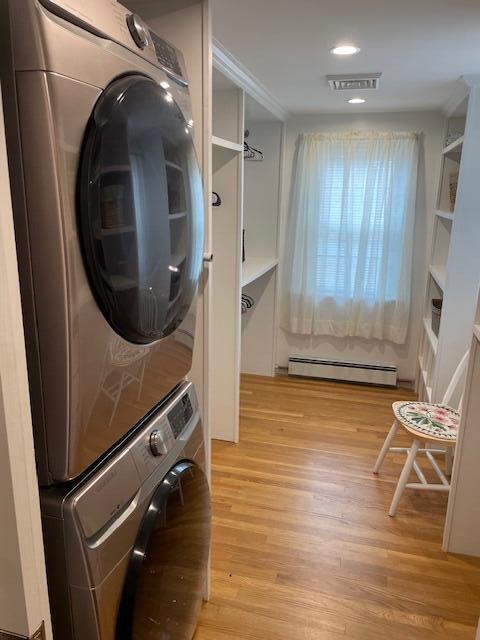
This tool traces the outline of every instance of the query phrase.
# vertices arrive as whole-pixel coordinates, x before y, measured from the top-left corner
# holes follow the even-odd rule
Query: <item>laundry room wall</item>
[[[291,354],[329,358],[350,359],[363,362],[391,362],[397,364],[399,380],[415,380],[416,365],[426,283],[426,268],[429,258],[435,201],[439,172],[445,120],[440,112],[420,111],[422,112],[372,113],[351,115],[327,114],[294,115],[288,122],[287,126],[283,188],[283,208],[281,242],[282,249],[288,241],[285,235],[287,217],[290,213],[290,198],[295,151],[299,134],[318,131],[415,131],[423,133],[421,140],[416,213],[411,316],[407,342],[400,346],[381,341],[356,338],[341,339],[328,336],[303,336],[290,334],[279,326],[277,340],[277,367],[288,367],[288,358]]]
[[[33,440],[21,306],[6,147],[2,103],[0,91],[0,269],[2,276],[0,283],[0,295],[2,302],[0,311],[0,639],[33,637],[41,625],[45,623],[45,634],[41,639],[52,640],[51,629],[36,472],[33,445]]]

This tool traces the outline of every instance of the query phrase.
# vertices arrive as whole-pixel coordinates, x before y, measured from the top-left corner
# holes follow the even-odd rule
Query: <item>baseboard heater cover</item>
[[[293,355],[289,356],[288,374],[298,376],[318,378],[390,386],[397,386],[397,366],[391,363],[384,363],[374,362],[370,363],[311,357],[307,357]]]

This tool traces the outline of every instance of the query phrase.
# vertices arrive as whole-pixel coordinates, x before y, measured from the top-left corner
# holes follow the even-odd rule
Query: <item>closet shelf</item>
[[[443,155],[455,160],[459,163],[463,145],[464,136],[462,136],[456,140],[452,143],[444,148],[442,151]]]
[[[166,160],[165,161],[166,166],[175,170],[183,173],[183,170],[181,166],[173,162]]]
[[[426,395],[426,401],[431,403],[432,399],[432,387],[427,384],[427,372],[423,367],[423,362],[421,357],[419,357],[419,365],[422,377]]]
[[[109,228],[101,228],[101,237],[107,236],[120,235],[128,233],[133,233],[136,231],[136,227],[133,225],[126,225],[122,226]]]
[[[423,323],[424,321],[424,329],[431,347],[433,353],[436,355],[438,347],[438,338],[432,330],[431,323],[429,318],[424,318]]]
[[[447,212],[439,210],[435,210],[435,215],[440,218],[453,222],[454,214],[450,212]]]
[[[241,144],[225,139],[216,136],[212,136],[212,144],[214,147],[218,147],[223,149],[227,149],[231,151],[238,152],[238,153],[243,152],[243,144]]]
[[[241,286],[244,287],[253,282],[263,275],[275,268],[278,264],[278,259],[274,258],[262,258],[252,257],[246,259],[242,266],[242,273]]]
[[[478,341],[480,341],[480,324],[475,324],[473,328],[473,334]]]
[[[176,220],[183,218],[184,218],[187,216],[187,212],[186,211],[182,211],[180,212],[170,213],[169,216],[169,221]]]
[[[429,272],[432,278],[438,286],[443,292],[445,288],[445,278],[446,276],[445,272],[445,268],[429,265]]]

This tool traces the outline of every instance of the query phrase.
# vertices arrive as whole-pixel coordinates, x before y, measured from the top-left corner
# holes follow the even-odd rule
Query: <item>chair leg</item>
[[[381,466],[396,434],[398,429],[398,423],[396,419],[392,425],[386,438],[379,454],[376,461],[373,472],[374,474],[378,474]]]
[[[415,439],[412,444],[407,456],[407,458],[399,478],[389,511],[389,516],[393,517],[396,513],[398,505],[406,486],[415,461],[420,444],[419,440]]]
[[[445,463],[446,475],[451,477],[453,465],[453,447],[447,445],[445,453]]]

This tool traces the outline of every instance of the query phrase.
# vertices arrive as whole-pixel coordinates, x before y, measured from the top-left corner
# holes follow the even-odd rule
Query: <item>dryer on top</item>
[[[149,414],[184,377],[191,367],[195,325],[195,301],[203,248],[203,198],[201,177],[194,147],[192,117],[185,64],[181,52],[148,29],[139,18],[113,0],[84,0],[81,4],[65,0],[10,0],[0,21],[10,26],[14,54],[11,74],[7,64],[2,71],[2,82],[12,89],[6,106],[9,150],[22,287],[37,456],[41,483],[63,482],[79,475]]]

